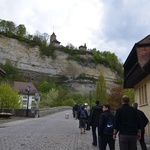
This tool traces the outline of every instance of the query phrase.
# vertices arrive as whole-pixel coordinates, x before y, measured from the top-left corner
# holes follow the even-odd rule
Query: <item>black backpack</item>
[[[108,119],[104,125],[103,132],[104,134],[108,134],[112,135],[113,133],[114,126],[113,122],[113,118],[110,116],[109,115]]]
[[[80,113],[80,119],[87,119],[87,117],[85,111],[86,110],[81,110]]]

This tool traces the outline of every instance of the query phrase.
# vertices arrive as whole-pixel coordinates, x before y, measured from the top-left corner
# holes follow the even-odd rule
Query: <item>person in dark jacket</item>
[[[136,150],[136,147],[137,139],[139,140],[141,137],[141,125],[139,117],[137,112],[133,107],[129,106],[129,100],[130,100],[128,96],[126,95],[125,94],[122,98],[122,106],[116,110],[115,116],[114,133],[113,138],[116,139],[116,134],[118,130],[119,132],[119,144],[120,150]]]
[[[97,146],[98,136],[98,132],[97,134],[96,131],[97,128],[97,133],[99,129],[98,130],[100,116],[102,112],[102,106],[100,106],[99,101],[100,100],[96,100],[95,103],[96,105],[95,106],[91,108],[89,120],[89,123],[92,128],[92,132],[93,140],[92,144],[93,146]]]
[[[75,114],[76,104],[75,103],[73,107],[72,108],[73,116],[75,119]]]
[[[134,102],[132,105],[137,111],[140,118],[141,124],[141,139],[139,140],[142,150],[147,150],[147,149],[144,137],[145,132],[145,128],[149,121],[148,120],[148,119],[144,113],[145,112],[140,111],[142,110],[137,109],[138,107],[138,103]]]
[[[78,114],[79,124],[79,126],[81,134],[84,133],[85,134],[86,123],[88,116],[87,112],[84,108],[84,106],[81,106],[81,107]]]
[[[109,146],[110,150],[115,150],[115,140],[113,138],[113,132],[114,120],[114,116],[110,111],[110,105],[108,104],[104,104],[102,108],[103,112],[100,117],[99,126],[99,134],[98,132],[99,138],[99,149],[102,150],[106,150],[107,143]],[[107,130],[105,129],[106,127],[107,129]]]
[[[73,115],[76,120],[78,116],[78,104],[75,104],[73,107]]]

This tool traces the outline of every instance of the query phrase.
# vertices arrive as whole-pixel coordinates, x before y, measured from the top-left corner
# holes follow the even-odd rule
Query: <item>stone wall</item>
[[[45,109],[40,109],[37,111],[37,115],[34,117],[41,117],[45,116],[58,112],[66,110],[70,110],[73,108],[69,106],[59,106],[61,107],[56,107]]]
[[[56,107],[41,109],[35,110],[29,109],[28,112],[28,117],[33,117],[33,118],[37,117],[41,117],[45,116],[58,112],[65,110],[70,110],[73,108],[69,106],[58,106],[60,107]],[[21,117],[26,117],[26,109],[12,109],[14,110],[10,109],[2,109],[4,110],[0,110],[0,114],[1,113],[3,112],[12,114],[12,116]]]

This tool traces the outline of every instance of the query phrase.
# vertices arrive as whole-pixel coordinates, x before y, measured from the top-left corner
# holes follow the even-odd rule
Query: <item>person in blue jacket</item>
[[[87,122],[88,116],[87,112],[84,108],[84,106],[81,106],[81,107],[78,113],[79,125],[80,130],[81,134],[84,133],[85,135],[86,122]]]

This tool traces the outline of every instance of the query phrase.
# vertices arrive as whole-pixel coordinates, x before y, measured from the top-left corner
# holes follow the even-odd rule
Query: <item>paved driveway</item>
[[[38,118],[34,118],[22,120],[19,120],[11,122],[0,124],[0,150],[98,150],[98,147],[93,147],[91,143],[92,143],[92,137],[91,130],[86,132],[85,134],[80,134],[80,132],[78,126],[78,120],[76,120],[72,117],[72,113],[71,109],[66,111],[60,112],[44,117]],[[69,112],[69,119],[65,119],[65,114]],[[118,150],[118,142],[116,142],[116,150]]]

